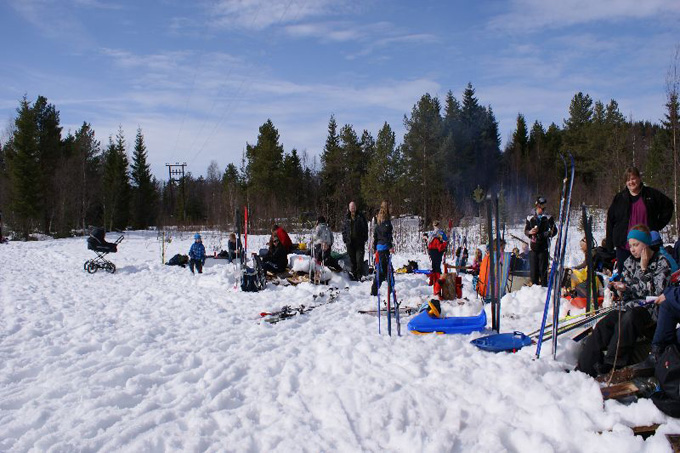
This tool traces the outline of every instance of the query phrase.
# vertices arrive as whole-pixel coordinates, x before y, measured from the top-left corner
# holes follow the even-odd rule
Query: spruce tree
[[[426,224],[441,214],[441,198],[444,194],[443,179],[444,162],[443,145],[443,122],[441,117],[439,100],[426,93],[413,108],[410,117],[403,120],[406,130],[403,146],[403,153],[408,183],[412,190],[412,207],[415,213],[420,214]]]
[[[337,124],[334,116],[331,115],[328,126],[328,132],[325,145],[321,155],[321,167],[320,174],[322,211],[328,218],[330,213],[334,213],[341,209],[338,200],[338,193],[342,192],[347,167],[344,161],[343,151],[340,144],[340,138],[337,131]]]
[[[131,184],[131,219],[133,227],[137,229],[145,229],[154,224],[155,220],[157,197],[156,198],[155,185],[150,170],[150,166],[147,162],[147,152],[141,128],[138,128],[136,136],[132,160],[130,176]]]
[[[95,221],[100,214],[97,209],[96,202],[100,195],[100,175],[99,171],[101,156],[101,145],[99,141],[95,139],[95,132],[89,123],[84,122],[80,128],[75,132],[73,147],[73,158],[77,167],[77,174],[78,188],[76,197],[78,226],[85,230],[88,224],[88,220]]]
[[[48,235],[52,229],[58,205],[57,196],[60,186],[65,183],[57,177],[55,170],[62,164],[62,147],[60,119],[60,115],[53,104],[49,104],[46,98],[39,95],[33,107],[38,134],[38,158],[40,170],[40,187],[42,195],[42,229]]]
[[[269,118],[259,129],[257,141],[255,145],[246,144],[246,180],[248,189],[248,202],[257,202],[258,206],[265,210],[260,214],[273,215],[273,211],[280,197],[282,186],[281,178],[284,152],[283,147],[279,142],[279,132]]]
[[[241,203],[242,194],[244,190],[244,185],[243,178],[235,164],[232,163],[228,164],[222,177],[222,191],[224,195],[228,212],[229,210],[228,218],[232,219],[234,225],[236,224],[235,211],[236,209]]]
[[[366,204],[366,207],[372,210],[376,210],[383,199],[399,200],[396,194],[398,175],[400,175],[400,164],[395,135],[388,123],[386,121],[378,133],[375,145],[375,150],[368,159],[367,171],[362,178],[361,183],[362,197]]]
[[[308,198],[308,194],[300,191],[303,182],[304,174],[299,156],[296,149],[292,149],[290,153],[285,154],[282,167],[283,188],[282,195],[289,207],[294,209],[305,208]]]
[[[110,136],[108,146],[104,156],[102,184],[103,188],[102,199],[104,223],[106,230],[112,230],[123,229],[127,227],[129,216],[129,186],[128,163],[125,140],[122,128],[119,128],[115,143]]]
[[[679,88],[680,82],[679,78],[676,74],[674,83],[669,83],[667,89],[667,101],[665,105],[666,111],[662,123],[666,131],[667,137],[667,152],[671,157],[668,162],[672,162],[673,174],[673,197],[676,208],[674,214],[674,223],[676,234],[680,231],[680,223],[678,215],[678,172],[680,145],[680,92]]]
[[[39,225],[39,218],[42,211],[42,202],[43,198],[40,169],[39,154],[39,135],[35,115],[35,111],[24,96],[17,111],[18,115],[15,121],[15,129],[12,137],[6,146],[8,171],[11,191],[10,205],[11,213],[17,228],[26,240],[31,231]]]

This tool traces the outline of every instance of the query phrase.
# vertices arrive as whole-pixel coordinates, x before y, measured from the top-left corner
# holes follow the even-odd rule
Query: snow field
[[[544,344],[541,359],[534,361],[535,347],[527,347],[514,354],[492,354],[477,349],[468,342],[479,335],[412,335],[406,330],[407,316],[402,316],[402,337],[386,336],[386,317],[382,318],[383,335],[378,335],[376,317],[357,313],[359,309],[375,309],[377,299],[369,297],[370,282],[350,282],[341,274],[334,275],[330,285],[339,287],[339,299],[306,314],[272,325],[260,322],[259,312],[276,310],[285,305],[327,303],[329,289],[304,283],[294,287],[268,285],[265,291],[246,294],[235,289],[235,267],[222,261],[209,261],[202,275],[192,275],[189,270],[160,264],[160,243],[148,232],[130,232],[110,259],[119,268],[115,274],[86,274],[81,263],[93,257],[82,238],[0,245],[0,308],[0,451],[255,451],[419,451],[430,452],[565,451],[670,452],[664,433],[680,433],[680,422],[662,415],[647,399],[628,406],[610,401],[603,403],[597,382],[581,373],[563,371],[574,366],[579,345],[562,337],[556,361],[551,358],[550,344]],[[503,298],[501,330],[531,332],[540,326],[546,289],[534,287],[512,293]],[[420,305],[432,294],[424,275],[399,275],[396,290],[404,306]],[[471,288],[471,277],[464,276],[465,305],[443,302],[445,315],[476,316],[482,306]],[[629,426],[663,423],[657,434],[645,441],[633,436]],[[165,258],[187,252],[192,239],[173,239]],[[417,258],[421,268],[429,267],[426,255],[408,254],[394,256],[395,268]],[[577,230],[572,231],[568,251],[570,265],[580,261]],[[249,238],[249,248],[256,250],[265,238]]]

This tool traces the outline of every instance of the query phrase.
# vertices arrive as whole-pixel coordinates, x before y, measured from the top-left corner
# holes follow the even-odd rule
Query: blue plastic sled
[[[471,341],[472,344],[485,351],[498,352],[515,352],[523,347],[531,344],[532,342],[531,338],[520,332],[516,331],[513,333],[494,334],[478,338]]]
[[[414,269],[413,272],[415,274],[431,274],[432,272],[432,270],[428,269]]]
[[[415,334],[425,334],[429,333],[448,334],[468,334],[477,331],[483,331],[487,323],[487,315],[483,309],[479,316],[461,317],[455,317],[437,318],[431,317],[425,310],[410,320],[407,326],[410,331]]]

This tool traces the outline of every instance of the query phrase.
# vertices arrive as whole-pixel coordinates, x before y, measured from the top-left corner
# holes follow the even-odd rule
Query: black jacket
[[[393,248],[393,228],[390,220],[386,220],[381,223],[377,224],[374,230],[373,235],[373,251],[377,251],[377,245],[379,244],[388,246],[388,250]]]
[[[278,268],[284,270],[287,266],[288,262],[287,253],[283,244],[279,243],[271,249],[271,246],[266,256],[265,254],[264,260],[274,263]]]
[[[353,222],[349,210],[345,217],[342,230],[343,242],[348,245],[362,246],[368,239],[368,227],[367,222],[363,214],[357,211]]]
[[[530,249],[533,251],[544,251],[549,249],[550,242],[550,238],[555,236],[557,234],[557,230],[554,219],[550,216],[544,215],[539,218],[538,215],[535,214],[527,217],[525,225],[525,235],[530,238]],[[529,231],[538,225],[538,231],[535,236],[529,235]]]
[[[627,240],[628,228],[630,216],[631,198],[630,191],[626,188],[617,194],[614,198],[607,212],[606,231],[606,245],[607,249],[612,250],[616,247],[620,247],[624,246]],[[672,217],[674,208],[673,201],[660,191],[643,185],[640,195],[641,196],[647,212],[648,226],[652,231],[659,231],[667,225]]]

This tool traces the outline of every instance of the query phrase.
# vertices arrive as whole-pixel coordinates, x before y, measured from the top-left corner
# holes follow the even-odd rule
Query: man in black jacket
[[[344,220],[342,233],[344,243],[346,244],[347,252],[350,258],[351,266],[350,278],[354,280],[359,280],[363,274],[363,268],[365,248],[365,244],[368,238],[368,229],[367,222],[363,214],[357,211],[356,205],[353,201],[349,203],[349,208]]]
[[[532,284],[539,284],[545,287],[548,283],[548,267],[550,239],[557,234],[557,229],[553,217],[545,214],[545,207],[547,200],[543,197],[537,197],[535,204],[535,209],[534,214],[527,217],[525,227],[525,235],[530,238],[530,252],[529,256],[530,266],[530,272]]]
[[[617,269],[621,274],[624,262],[630,254],[628,249],[627,238],[628,232],[634,225],[641,224],[647,225],[651,231],[660,231],[668,224],[672,217],[674,208],[673,201],[663,193],[650,187],[643,185],[640,172],[636,167],[629,167],[624,174],[625,178],[626,188],[615,196],[607,212],[606,231],[606,246],[609,251],[616,251]]]

